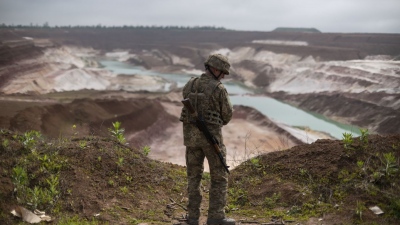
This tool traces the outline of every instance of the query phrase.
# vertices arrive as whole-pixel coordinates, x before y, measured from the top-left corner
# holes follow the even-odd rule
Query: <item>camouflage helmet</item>
[[[227,57],[224,56],[220,54],[211,54],[208,58],[204,63],[205,67],[210,66],[219,70],[223,72],[224,74],[229,75],[230,64]]]

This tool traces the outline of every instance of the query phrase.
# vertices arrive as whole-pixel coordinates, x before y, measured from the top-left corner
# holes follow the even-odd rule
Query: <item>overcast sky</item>
[[[0,0],[0,24],[4,23],[8,25],[43,25],[46,21],[50,26],[75,25],[93,25],[120,26],[125,25],[170,26],[214,26],[237,30],[270,31],[278,27],[296,27],[315,28],[323,32],[390,33],[400,33],[400,0],[213,0],[105,0]]]

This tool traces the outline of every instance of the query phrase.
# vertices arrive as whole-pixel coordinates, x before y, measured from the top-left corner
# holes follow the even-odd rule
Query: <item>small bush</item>
[[[111,133],[113,137],[117,139],[117,141],[121,143],[121,144],[125,144],[126,142],[126,140],[124,136],[124,131],[126,131],[122,128],[121,127],[121,122],[117,121],[114,124],[114,122],[112,123],[113,127],[113,129],[111,128],[108,129],[110,133]]]

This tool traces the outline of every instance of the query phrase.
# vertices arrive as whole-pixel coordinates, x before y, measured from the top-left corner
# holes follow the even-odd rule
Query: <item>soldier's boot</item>
[[[207,225],[235,225],[235,220],[231,218],[215,219],[209,219],[211,218],[207,219]]]

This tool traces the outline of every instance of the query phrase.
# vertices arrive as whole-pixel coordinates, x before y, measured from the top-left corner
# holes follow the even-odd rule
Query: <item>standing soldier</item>
[[[209,196],[209,205],[207,225],[235,225],[235,220],[230,218],[226,218],[224,208],[226,204],[227,192],[228,174],[214,148],[212,144],[207,140],[205,136],[193,122],[197,119],[194,115],[190,113],[186,107],[183,107],[180,119],[183,123],[184,144],[186,147],[186,159],[189,201],[188,206],[188,223],[191,225],[198,225],[200,214],[200,208],[202,197],[200,189],[200,184],[204,168],[204,159],[206,156],[209,164],[211,179],[211,186]],[[205,72],[198,78],[191,78],[183,89],[183,95],[184,99],[189,99],[198,115],[203,118],[211,134],[217,139],[223,158],[226,159],[226,149],[224,144],[221,130],[222,126],[227,124],[231,119],[233,109],[227,92],[220,80],[229,74],[230,63],[226,57],[220,54],[211,54],[205,62]]]

